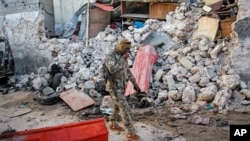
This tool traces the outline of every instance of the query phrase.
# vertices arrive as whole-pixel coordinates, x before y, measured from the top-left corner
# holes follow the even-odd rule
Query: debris
[[[211,12],[212,8],[206,5],[205,6],[204,5],[202,9],[207,12]]]
[[[240,102],[242,103],[240,104],[245,105],[250,105],[250,101],[246,100],[244,100]]]
[[[178,58],[179,62],[186,68],[189,70],[191,69],[193,65],[192,62],[191,62],[187,59],[184,57],[180,58]]]
[[[204,125],[208,125],[209,124],[209,120],[210,120],[208,117],[204,118],[199,116],[195,116],[197,117],[192,118],[191,123]]]
[[[195,37],[201,35],[206,35],[210,40],[214,41],[219,27],[219,21],[221,20],[217,19],[204,16],[202,17],[198,20],[198,29],[194,32],[193,37]]]
[[[92,99],[86,94],[85,93],[78,90],[74,88],[68,90],[64,92],[63,92],[58,96],[69,105],[73,110],[73,111],[77,111],[88,106],[95,104],[95,101]]]
[[[9,110],[10,114],[9,112],[8,117],[12,118],[15,117],[23,115],[31,112],[31,109],[29,108],[19,108],[15,109]]]

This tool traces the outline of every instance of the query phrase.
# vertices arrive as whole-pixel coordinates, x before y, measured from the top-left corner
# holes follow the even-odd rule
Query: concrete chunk
[[[191,61],[190,61],[184,57],[180,59],[178,57],[179,62],[187,69],[190,70],[191,69],[193,65]]]

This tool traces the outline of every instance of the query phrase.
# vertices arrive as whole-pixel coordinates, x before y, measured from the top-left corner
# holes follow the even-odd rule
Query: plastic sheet
[[[149,89],[150,80],[152,73],[153,66],[156,61],[159,57],[158,53],[157,53],[152,45],[146,45],[139,48],[137,55],[134,62],[133,67],[131,71],[133,74],[136,80],[136,81],[140,88],[142,92],[146,92],[147,93]],[[131,94],[135,94],[136,92],[134,89],[133,84],[129,81],[126,88],[125,92],[125,96],[127,96]]]

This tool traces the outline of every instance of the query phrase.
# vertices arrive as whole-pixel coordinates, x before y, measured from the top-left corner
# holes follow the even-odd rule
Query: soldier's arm
[[[115,74],[118,70],[119,72],[120,66],[119,65],[114,58],[107,58],[105,62],[105,64],[107,68],[110,73],[111,74]]]
[[[135,87],[139,88],[138,84],[136,83],[136,79],[135,78],[131,72],[129,68],[127,68],[128,79],[129,79],[134,86]]]

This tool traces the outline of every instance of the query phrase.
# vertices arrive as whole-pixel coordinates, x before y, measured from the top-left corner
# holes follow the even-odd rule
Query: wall
[[[47,33],[51,36],[54,36],[55,34],[55,23],[54,12],[54,8],[53,1],[51,0],[41,0],[41,3],[43,7],[42,7],[45,17],[44,21],[45,21],[44,25],[50,33]]]
[[[237,69],[241,74],[242,77],[241,78],[248,81],[250,80],[250,58],[249,60],[250,52],[250,11],[249,9],[250,5],[250,1],[248,0],[238,0],[238,5],[239,9],[236,22],[234,23],[232,27],[235,35],[238,41],[241,45],[240,47],[235,47],[235,48],[232,53],[232,63],[233,67]]]
[[[72,18],[74,13],[83,5],[88,1],[86,0],[53,0],[54,6],[54,12],[55,22],[56,26],[64,26],[65,23],[70,21]],[[78,20],[81,20],[81,16],[80,15]]]
[[[44,21],[44,17],[43,13],[40,9],[42,6],[39,0],[0,0],[1,25],[1,30],[3,30],[9,41],[13,54],[15,62],[16,74],[29,74],[32,72],[36,73],[38,68],[43,66],[47,66],[51,62],[52,58],[50,54],[47,50],[43,49],[39,49],[39,43],[45,39]]]

